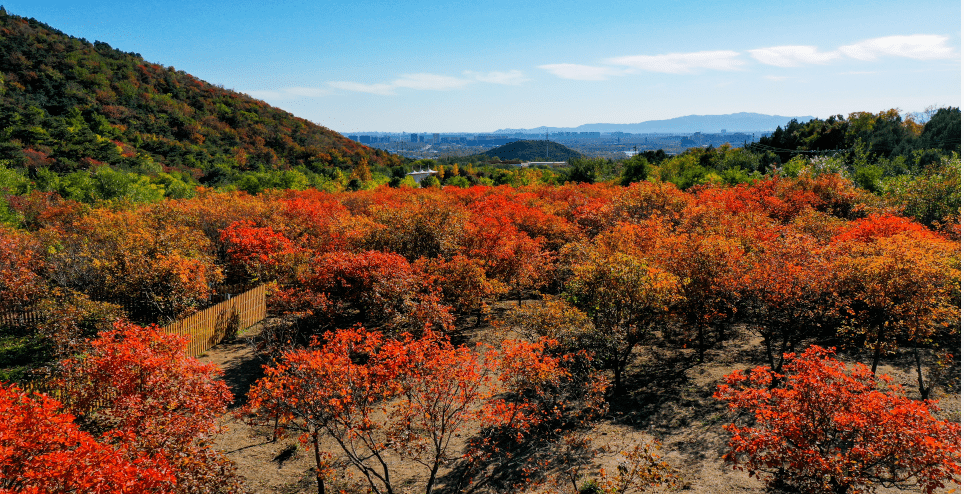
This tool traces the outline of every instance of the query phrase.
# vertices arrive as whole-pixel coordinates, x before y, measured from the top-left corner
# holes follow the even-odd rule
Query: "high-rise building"
[[[440,134],[438,133],[433,133],[432,136],[432,142],[435,143],[439,143],[440,141]]]
[[[418,136],[416,133],[412,133],[411,135],[410,133],[410,142],[415,143],[419,141]]]
[[[372,142],[372,137],[367,135],[363,135],[359,137],[359,142],[367,144]]]

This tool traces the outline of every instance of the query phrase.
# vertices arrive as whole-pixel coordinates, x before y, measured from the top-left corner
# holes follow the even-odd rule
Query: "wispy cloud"
[[[506,72],[494,71],[483,73],[468,71],[463,72],[466,77],[457,77],[427,73],[421,73],[403,74],[391,82],[385,83],[368,84],[348,81],[331,81],[327,84],[333,88],[348,91],[361,92],[380,95],[395,95],[397,89],[402,88],[417,90],[444,91],[459,89],[476,82],[482,82],[509,85],[517,85],[529,80],[518,69]]]
[[[953,47],[948,45],[948,36],[919,34],[903,36],[891,36],[869,39],[828,51],[820,51],[816,46],[800,45],[775,46],[748,50],[745,54],[731,50],[718,50],[652,55],[634,55],[606,58],[598,65],[588,65],[565,63],[541,65],[537,67],[565,79],[592,81],[604,81],[616,76],[634,73],[641,71],[674,74],[697,74],[708,70],[719,71],[733,71],[743,69],[746,65],[746,53],[759,63],[772,66],[786,68],[828,63],[847,58],[862,60],[874,60],[881,57],[903,57],[921,60],[945,59],[960,56]],[[770,80],[785,80],[779,76],[763,76]]]
[[[954,49],[947,45],[948,37],[937,35],[920,35],[892,36],[869,39],[851,45],[841,46],[838,50],[846,56],[862,60],[874,60],[881,56],[891,56],[911,58],[921,60],[927,60],[951,58],[955,55]]]
[[[263,100],[268,100],[279,99],[283,96],[279,91],[261,90],[243,90],[242,93],[247,94],[252,97]]]
[[[296,96],[309,97],[318,97],[327,95],[332,93],[330,90],[322,88],[300,87],[290,87],[283,90],[288,93]]]
[[[323,88],[295,87],[288,87],[275,90],[257,90],[241,91],[253,97],[264,100],[285,100],[304,97],[319,97],[331,94],[330,90]]]
[[[847,57],[870,62],[881,57],[901,57],[925,60],[951,58],[955,56],[955,50],[947,44],[948,37],[937,35],[909,35],[907,36],[892,36],[869,39],[854,44],[842,46],[833,51],[823,52],[812,46],[781,46],[748,50],[751,56],[761,63],[781,67],[794,67],[811,64],[821,64]]]
[[[768,75],[763,77],[766,79],[772,81],[778,82],[783,81],[789,79],[789,77],[787,76],[782,76]]]
[[[804,64],[822,64],[840,58],[841,54],[837,52],[819,52],[816,47],[810,46],[778,46],[773,47],[749,50],[749,52],[753,58],[762,63],[780,67],[794,67]]]
[[[719,50],[684,53],[674,53],[658,55],[640,55],[616,57],[607,59],[604,63],[626,66],[631,68],[645,71],[678,74],[694,73],[704,69],[729,71],[739,69],[745,62],[741,60],[739,52],[728,50]]]
[[[511,70],[506,72],[492,71],[485,73],[466,71],[463,74],[478,81],[497,84],[508,85],[519,85],[530,80],[524,76],[522,72],[518,70]]]
[[[327,83],[334,88],[348,91],[359,92],[381,95],[391,95],[395,94],[395,86],[388,84],[366,84],[348,81],[331,81]]]
[[[625,70],[621,70],[611,67],[604,67],[575,64],[549,64],[539,66],[538,68],[545,70],[561,78],[574,80],[597,81],[606,80],[613,76],[626,74]]]
[[[418,73],[414,74],[404,74],[390,84],[393,86],[421,90],[429,90],[442,91],[460,88],[472,82],[471,80],[448,76],[425,73]]]

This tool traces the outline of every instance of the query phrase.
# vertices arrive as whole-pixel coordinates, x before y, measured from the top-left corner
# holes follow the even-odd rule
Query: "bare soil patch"
[[[727,448],[729,436],[721,427],[736,416],[711,396],[724,377],[733,371],[766,364],[766,358],[759,338],[741,328],[732,328],[732,337],[705,354],[704,363],[698,363],[695,351],[646,346],[639,348],[636,360],[627,372],[626,383],[627,395],[611,402],[609,415],[589,433],[594,448],[604,452],[582,471],[592,474],[602,467],[613,472],[621,458],[617,452],[630,448],[633,442],[656,438],[663,443],[662,453],[679,474],[681,488],[688,491],[726,494],[768,492],[762,482],[734,469],[721,459]],[[271,431],[252,428],[235,419],[230,411],[220,420],[224,430],[214,445],[235,463],[253,493],[278,494],[317,493],[313,470],[313,458],[295,437],[272,441]],[[223,377],[235,395],[232,411],[242,404],[247,390],[261,375],[262,360],[255,350],[254,342],[261,327],[246,330],[237,340],[211,348],[200,360],[218,364],[224,371]],[[892,376],[912,398],[918,396],[912,355],[897,355],[885,361],[877,372]],[[935,392],[943,418],[959,422],[961,409],[960,381],[953,379]],[[458,343],[497,343],[497,331],[487,323],[477,328],[473,317],[461,322],[453,339]],[[489,316],[494,321],[517,303],[513,301],[497,304]],[[416,480],[418,469],[408,469],[400,462],[399,472]],[[906,491],[895,489],[878,489],[879,493],[892,494]],[[350,481],[342,478],[340,487],[349,488]],[[949,488],[939,492],[959,492],[959,489]],[[330,443],[328,451],[337,452],[337,447]],[[853,362],[849,356],[841,354],[840,359]]]

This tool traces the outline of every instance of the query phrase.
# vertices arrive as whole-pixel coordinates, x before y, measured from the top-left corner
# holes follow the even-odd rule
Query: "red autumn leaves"
[[[347,194],[291,191],[259,196],[202,192],[196,199],[112,209],[80,210],[38,203],[32,232],[0,231],[0,296],[40,308],[50,287],[97,288],[100,304],[132,293],[170,317],[191,312],[219,282],[276,284],[271,304],[295,322],[303,348],[287,347],[252,395],[253,412],[303,436],[309,447],[326,437],[363,452],[354,465],[371,486],[390,486],[377,456],[392,455],[425,465],[430,491],[437,472],[456,460],[487,455],[493,443],[476,443],[467,458],[452,451],[451,434],[508,427],[523,440],[546,423],[584,417],[604,392],[598,373],[573,374],[571,363],[592,358],[586,366],[612,374],[616,394],[642,341],[695,349],[702,358],[727,339],[731,323],[743,323],[762,337],[771,369],[753,371],[758,381],[734,380],[719,396],[756,413],[769,442],[730,456],[757,472],[786,455],[785,471],[807,463],[772,445],[794,431],[767,422],[778,409],[805,415],[813,410],[788,398],[809,374],[825,373],[828,387],[818,392],[858,407],[908,411],[892,420],[907,427],[891,432],[934,450],[904,448],[906,455],[890,456],[898,470],[951,444],[916,411],[875,385],[863,370],[845,371],[826,356],[785,360],[783,355],[818,337],[869,350],[860,357],[875,365],[890,352],[910,348],[916,355],[939,348],[959,320],[960,266],[959,239],[894,215],[835,175],[790,179],[774,178],[743,186],[696,188],[686,194],[667,184],[639,183],[624,189],[604,184],[582,186],[424,190],[384,189]],[[209,424],[229,399],[215,386],[214,373],[179,358],[173,344],[147,330],[121,326],[92,345],[101,357],[69,362],[69,407],[80,414],[99,399],[113,404],[102,410],[112,436],[88,437],[63,425],[64,436],[48,436],[49,452],[85,451],[125,461],[132,477],[193,486],[227,468],[204,447],[213,429],[193,436],[186,424]],[[489,305],[505,297],[529,297],[540,289],[552,295],[513,324],[530,338],[480,352],[456,346],[445,337],[458,317],[483,317]],[[40,406],[50,422],[69,423],[49,402],[30,402],[10,389],[9,408]],[[946,460],[937,469],[903,476],[925,487],[948,481]],[[846,473],[827,489],[882,481],[882,474]],[[189,469],[162,470],[168,454],[158,444],[191,458]],[[875,416],[842,419],[840,428],[877,430]],[[144,355],[156,355],[149,369],[138,366]],[[318,451],[319,472],[326,472],[327,456]],[[826,433],[830,418],[813,426]],[[920,373],[921,395],[930,388]],[[737,397],[737,388],[758,398]],[[734,429],[744,440],[752,432]]]

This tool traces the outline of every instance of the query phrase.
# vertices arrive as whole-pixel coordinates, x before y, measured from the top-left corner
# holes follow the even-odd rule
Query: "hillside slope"
[[[0,13],[0,159],[13,166],[46,167],[61,173],[107,164],[145,173],[167,169],[185,170],[198,177],[218,166],[236,170],[283,169],[303,165],[317,172],[332,166],[348,169],[359,163],[395,165],[401,158],[356,143],[332,131],[243,94],[213,85],[173,68],[146,62],[139,54],[120,51],[100,42],[93,43],[67,35],[36,20]]]
[[[509,143],[504,145],[487,151],[481,154],[491,157],[498,157],[502,160],[540,161],[544,160],[553,161],[565,161],[571,158],[578,158],[583,156],[582,154],[561,144],[554,142],[548,142],[548,157],[547,152],[546,141],[523,140]]]

